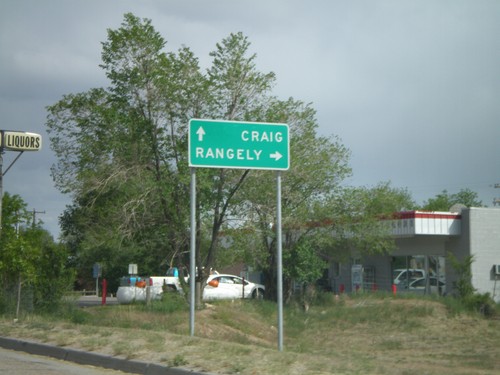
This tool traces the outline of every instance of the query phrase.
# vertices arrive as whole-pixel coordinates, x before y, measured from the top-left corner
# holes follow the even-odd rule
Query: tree
[[[7,292],[17,289],[16,298],[11,300],[17,300],[16,313],[16,317],[19,313],[20,302],[21,296],[21,284],[34,281],[36,273],[36,266],[40,249],[33,245],[20,231],[20,225],[28,221],[30,217],[26,208],[26,203],[17,195],[12,196],[6,192],[3,197],[2,212],[2,236],[0,239],[1,248],[0,259],[0,273],[2,276],[2,289],[5,298]]]
[[[391,187],[390,182],[382,182],[373,187],[348,187],[330,205],[335,211],[336,215],[332,222],[332,228],[336,235],[327,240],[330,255],[339,260],[346,260],[346,256],[359,255],[386,253],[394,248],[394,242],[389,234],[389,230],[385,224],[385,219],[390,219],[395,212],[414,209],[416,205],[407,189]]]
[[[199,71],[198,61],[186,46],[175,53],[163,51],[167,43],[155,30],[150,21],[126,14],[120,29],[108,31],[108,39],[103,44],[102,65],[110,82],[110,88],[95,88],[83,93],[65,95],[62,100],[48,108],[47,126],[58,161],[52,170],[58,188],[73,195],[73,203],[62,216],[63,235],[72,250],[72,259],[84,275],[95,261],[102,263],[105,273],[117,276],[124,271],[127,263],[139,263],[144,274],[161,272],[174,258],[180,266],[189,244],[189,178],[187,158],[187,125],[190,118],[200,118],[285,123],[290,125],[292,166],[283,176],[282,209],[286,252],[303,260],[298,265],[291,256],[287,258],[288,282],[293,277],[309,281],[316,276],[316,269],[328,252],[333,221],[337,232],[348,219],[337,214],[337,203],[360,211],[342,212],[354,222],[369,208],[343,202],[341,197],[360,196],[361,192],[352,191],[342,194],[342,182],[351,172],[348,164],[349,152],[337,138],[318,136],[316,114],[311,105],[294,99],[280,100],[270,94],[275,82],[274,73],[262,73],[256,69],[256,55],[250,52],[250,41],[241,33],[231,34],[219,43],[211,54],[212,62],[205,75]],[[266,273],[270,295],[275,291],[275,259],[276,237],[272,227],[276,222],[275,183],[269,172],[209,168],[197,170],[196,264],[198,285],[202,287],[210,269],[220,265],[221,231],[253,231],[259,234],[243,248],[257,247],[257,251],[252,256],[238,252]],[[378,231],[369,240],[376,243]],[[379,196],[382,205],[382,189]]]
[[[475,291],[476,291],[472,284],[472,270],[471,268],[474,261],[474,256],[470,255],[461,260],[457,259],[451,252],[448,255],[448,259],[454,271],[457,275],[457,279],[453,285],[457,292],[460,299],[465,300],[471,298]]]
[[[458,193],[450,194],[447,190],[443,190],[441,193],[437,194],[435,198],[431,198],[427,201],[425,201],[422,207],[423,210],[436,211],[449,211],[453,205],[458,204],[463,205],[467,207],[482,207],[483,205],[482,201],[479,200],[477,193],[470,190],[471,189],[465,188],[467,189],[461,189]]]
[[[63,245],[56,245],[48,232],[40,228],[38,223],[32,223],[33,215],[26,208],[26,203],[17,195],[11,195],[6,192],[3,197],[2,211],[3,223],[3,232],[0,241],[0,271],[1,279],[0,302],[0,310],[9,311],[14,307],[8,301],[16,301],[16,315],[19,315],[22,299],[26,301],[24,308],[54,307],[60,300],[64,292],[72,282],[72,272],[66,268],[67,253]]]
[[[288,182],[283,186],[289,186],[283,194],[284,246],[283,250],[284,294],[288,299],[292,292],[292,282],[303,284],[306,288],[320,278],[329,261],[346,262],[353,256],[389,252],[395,246],[383,219],[392,217],[393,212],[415,208],[415,203],[406,189],[393,188],[387,181],[372,187],[362,187],[358,188],[335,186],[342,179],[343,173],[348,173],[347,165],[339,162],[347,163],[346,155],[342,154],[343,149],[331,142],[332,149],[310,148],[316,151],[323,150],[319,155],[328,156],[339,161],[337,166],[333,163],[319,164],[314,154],[302,154],[300,159],[305,166],[316,161],[316,166],[303,169],[298,165],[299,172],[296,177],[294,168],[284,174]],[[275,193],[272,183],[265,185],[264,175],[255,184],[250,192],[257,197],[249,201],[250,218],[243,230],[232,230],[228,235],[236,241],[230,247],[228,258],[234,261],[236,257],[265,271],[266,294],[272,299],[276,291],[275,233],[271,225],[274,221],[275,203]],[[322,193],[315,195],[318,191],[318,184],[326,184]],[[325,177],[327,171],[337,178],[330,180]]]
[[[187,143],[186,128],[190,116],[201,116],[207,80],[200,74],[197,60],[187,48],[181,48],[177,54],[162,52],[166,42],[154,29],[150,20],[142,20],[127,13],[119,30],[108,30],[108,40],[103,43],[102,66],[112,85],[108,89],[96,88],[84,93],[65,95],[62,100],[48,108],[49,113],[47,124],[52,146],[59,160],[51,171],[58,188],[73,195],[73,205],[66,210],[62,220],[63,236],[70,243],[82,277],[94,262],[101,261],[107,274],[114,276],[110,286],[116,286],[117,276],[125,273],[126,263],[138,263],[143,274],[164,272],[173,254],[181,254],[187,247],[189,237],[186,232],[189,182],[185,152]]]
[[[61,101],[49,107],[47,126],[58,161],[52,171],[57,186],[63,191],[73,193],[73,205],[66,210],[62,220],[63,233],[74,252],[74,259],[83,271],[93,262],[100,261],[109,270],[117,264],[123,269],[128,260],[141,264],[144,273],[157,272],[177,255],[185,252],[188,247],[189,179],[187,160],[187,123],[192,116],[232,120],[272,120],[285,114],[288,107],[272,108],[267,104],[272,101],[269,95],[275,78],[273,73],[260,73],[255,66],[256,55],[249,53],[250,42],[242,33],[231,34],[219,43],[211,54],[213,61],[206,74],[201,73],[196,59],[187,47],[175,53],[162,52],[166,42],[153,28],[150,20],[142,20],[127,13],[119,30],[108,30],[108,40],[103,43],[102,64],[111,83],[109,89],[97,88],[84,93],[65,95]],[[197,171],[197,269],[208,271],[216,263],[219,232],[230,216],[234,215],[244,203],[244,195],[237,194],[251,172],[244,170],[206,169]],[[197,280],[200,286],[208,274],[199,271]]]
[[[292,157],[290,170],[282,173],[282,205],[283,251],[284,286],[285,296],[290,296],[293,279],[308,283],[317,276],[317,264],[324,264],[318,252],[311,242],[317,228],[309,223],[321,221],[318,215],[321,207],[330,197],[338,193],[342,180],[351,173],[348,164],[349,152],[337,138],[319,136],[316,131],[318,126],[314,109],[309,105],[291,98],[284,101],[272,98],[259,109],[257,120],[290,124],[290,153]],[[230,232],[235,242],[231,247],[231,252],[240,250],[241,258],[263,271],[267,298],[274,299],[276,295],[276,185],[274,175],[268,171],[252,171],[240,193],[240,203],[238,209],[237,223],[244,226]],[[296,262],[296,256],[301,256],[302,262]]]

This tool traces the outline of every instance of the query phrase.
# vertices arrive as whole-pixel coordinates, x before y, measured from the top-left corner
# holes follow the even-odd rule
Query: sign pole
[[[3,191],[3,148],[0,147],[0,235],[1,237],[2,229],[2,211]]]
[[[282,228],[281,215],[282,217],[281,208],[281,171],[277,171],[276,175],[277,187],[276,186],[277,192],[277,209],[276,207],[277,225],[276,231],[277,239],[277,291],[278,313],[278,347],[279,351],[283,351],[283,283],[282,272],[283,274],[282,265]]]
[[[195,167],[216,168],[225,168],[271,170],[276,170],[277,190],[277,232],[277,291],[278,313],[278,345],[279,351],[283,351],[283,291],[282,246],[281,199],[281,170],[288,170],[290,165],[289,129],[288,124],[270,123],[262,123],[199,119],[190,119],[188,127],[188,160],[191,171],[191,231],[190,290],[191,303],[190,318],[190,326],[191,336],[194,336],[195,288],[196,270],[195,266],[196,236],[196,182]]]
[[[195,285],[196,267],[195,263],[196,245],[196,168],[190,168],[191,176],[190,196],[191,194],[190,201],[191,204],[190,211],[190,278],[189,276],[190,284],[190,336],[194,336],[195,316]]]
[[[42,144],[42,140],[41,135],[33,133],[4,130],[0,130],[0,237],[2,232],[2,211],[3,189],[3,177],[24,151],[40,151]],[[12,151],[20,151],[20,153],[5,171],[3,171],[3,154],[5,150]]]

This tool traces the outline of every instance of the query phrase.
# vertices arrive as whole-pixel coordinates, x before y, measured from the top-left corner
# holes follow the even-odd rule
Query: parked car
[[[393,283],[397,285],[401,283],[401,281],[414,280],[420,278],[425,278],[426,274],[425,270],[421,269],[409,269],[403,268],[405,269],[397,269],[393,270]]]
[[[412,293],[421,294],[426,294],[426,278],[424,277],[410,281],[409,286],[405,280],[398,285],[398,289],[401,289],[401,291],[407,291]],[[435,277],[429,277],[430,290],[430,294],[435,294],[444,295],[446,291],[446,287],[443,281],[439,280]]]
[[[215,274],[208,277],[207,284],[204,289],[203,296],[203,300],[226,299],[253,298],[263,298],[264,296],[265,289],[264,285],[254,283],[237,276],[225,274]]]

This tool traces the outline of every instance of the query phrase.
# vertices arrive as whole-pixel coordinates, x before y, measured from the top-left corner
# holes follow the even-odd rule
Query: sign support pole
[[[277,209],[276,207],[277,225],[276,231],[277,239],[277,291],[278,313],[278,350],[283,352],[283,285],[282,280],[283,282],[282,272],[283,274],[282,265],[282,224],[281,215],[282,217],[281,208],[281,171],[277,171],[276,175],[277,187],[276,186],[277,192]]]
[[[3,148],[0,147],[0,235],[1,237],[2,229],[2,211],[3,191]]]
[[[188,158],[191,176],[191,215],[190,286],[190,328],[191,336],[194,336],[196,266],[195,262],[196,248],[196,182],[195,167],[276,170],[277,193],[276,224],[277,246],[276,250],[277,268],[278,335],[278,350],[283,352],[283,280],[282,255],[281,170],[288,170],[290,165],[289,129],[287,124],[213,120],[191,119],[188,126]]]
[[[191,197],[190,201],[191,205],[190,210],[190,273],[189,279],[190,283],[190,336],[194,336],[195,318],[195,289],[196,267],[195,263],[196,245],[196,168],[191,167],[190,170],[191,176],[190,193]]]

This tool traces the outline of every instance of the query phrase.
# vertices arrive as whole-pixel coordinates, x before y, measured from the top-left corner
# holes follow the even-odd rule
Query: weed
[[[61,346],[70,346],[74,339],[74,337],[65,334],[61,334],[57,336],[55,340],[56,341],[56,345]]]
[[[105,337],[93,337],[93,336],[84,339],[80,341],[80,343],[85,350],[94,351],[98,350],[101,348],[108,345],[110,342],[109,338]]]
[[[183,355],[179,354],[177,354],[170,362],[170,366],[173,367],[177,367],[184,366],[188,364],[188,362]]]
[[[229,370],[231,374],[238,374],[244,371],[245,367],[245,366],[241,365],[243,364],[234,363]]]
[[[388,340],[384,340],[380,343],[380,347],[383,349],[390,350],[398,350],[402,348],[402,345],[401,341],[392,339],[386,339]]]
[[[163,350],[163,346],[165,342],[165,339],[163,335],[159,334],[153,334],[153,333],[148,335],[147,340],[145,347],[146,349],[151,351],[162,352]]]
[[[181,311],[187,311],[189,307],[184,297],[178,293],[174,292],[163,293],[161,300],[156,300],[152,301],[148,304],[139,304],[138,306],[140,310],[161,313],[171,313]]]
[[[115,355],[121,355],[128,359],[133,358],[135,351],[136,353],[136,348],[131,346],[131,344],[127,341],[122,340],[117,342],[113,343],[112,347],[114,356]]]

